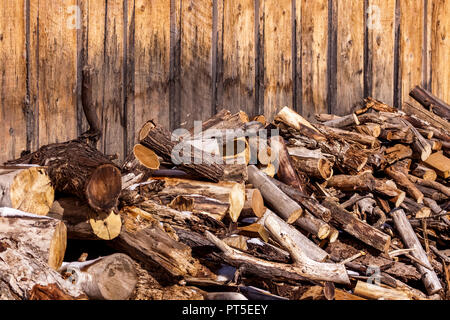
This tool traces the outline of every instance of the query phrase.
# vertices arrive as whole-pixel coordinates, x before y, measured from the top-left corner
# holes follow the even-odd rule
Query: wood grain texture
[[[292,70],[293,66],[292,49],[292,4],[291,0],[268,0],[261,3],[264,16],[264,89],[264,113],[269,121],[284,107],[293,107],[293,87]]]
[[[223,90],[222,106],[234,113],[240,110],[244,111],[251,115],[254,114],[255,98],[255,44],[254,27],[255,11],[254,0],[226,0],[223,4]]]
[[[161,124],[167,124],[169,121],[169,88],[170,44],[170,1],[136,0],[135,34],[135,127],[138,131],[146,121],[153,119]]]
[[[446,0],[432,0],[432,15],[431,38],[431,57],[432,83],[431,87],[433,93],[445,102],[450,103],[450,68],[449,64],[450,58],[450,2]]]
[[[35,60],[31,60],[30,64],[36,64],[33,68],[36,73],[37,107],[39,116],[38,121],[38,145],[43,145],[55,142],[60,142],[75,138],[77,134],[77,109],[76,105],[77,69],[77,40],[74,5],[76,6],[76,0],[69,0],[62,2],[56,2],[49,0],[30,0],[30,6],[34,6],[30,13],[30,22],[32,26],[35,47],[30,50],[37,50]]]
[[[117,154],[122,161],[124,155],[124,76],[123,72],[124,58],[124,8],[123,1],[117,0],[108,0],[106,3],[106,17],[105,46],[104,51],[105,57],[104,82],[105,80],[102,115],[103,121],[103,150],[105,154]]]
[[[327,102],[327,95],[328,91],[327,80],[327,61],[328,39],[328,1],[316,1],[302,0],[301,6],[302,32],[302,99],[303,115],[308,119],[313,119],[315,113],[327,113],[328,109]]]
[[[0,163],[1,163],[19,156],[21,151],[27,148],[26,118],[22,111],[24,106],[27,91],[26,86],[26,52],[25,43],[26,39],[25,22],[24,1],[6,1],[0,8],[0,124],[0,135],[3,141],[0,144]]]
[[[366,23],[367,25],[368,61],[371,66],[367,75],[370,81],[371,87],[368,93],[372,97],[389,105],[393,105],[394,101],[394,53],[395,31],[395,1],[372,0],[368,0],[368,5],[366,9],[367,19]]]
[[[340,115],[345,115],[350,113],[356,104],[362,102],[364,93],[364,80],[363,76],[364,66],[364,2],[360,0],[338,1],[337,26],[337,91],[336,106],[331,106],[333,113]]]
[[[181,0],[181,32],[180,73],[181,109],[173,112],[180,112],[181,121],[178,125],[185,127],[192,127],[194,122],[198,120],[205,120],[211,116],[212,94],[212,1],[206,0]]]
[[[410,90],[417,85],[422,83],[422,73],[423,53],[422,49],[423,45],[423,17],[424,7],[423,0],[411,0],[407,1],[400,1],[400,10],[401,14],[400,25],[400,50],[399,67],[401,92],[399,92],[402,102],[408,102],[414,104],[418,104],[409,95]]]

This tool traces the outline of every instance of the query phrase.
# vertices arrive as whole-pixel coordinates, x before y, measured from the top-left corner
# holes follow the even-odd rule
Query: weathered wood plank
[[[26,37],[26,33],[25,29],[26,21],[23,1],[9,1],[1,3],[0,12],[0,124],[0,135],[2,138],[2,143],[0,143],[0,164],[8,160],[13,159],[19,156],[21,151],[27,148],[26,118],[22,110],[24,106],[27,91],[26,86],[26,78],[27,74],[26,61],[26,49],[25,45]]]
[[[328,1],[318,1],[302,0],[301,8],[302,28],[302,86],[303,98],[302,102],[303,112],[303,116],[309,119],[313,119],[316,113],[327,113],[328,109],[327,102],[327,94],[328,90],[327,81],[327,61],[328,39]]]
[[[244,111],[250,114],[254,114],[255,98],[255,42],[254,27],[255,11],[254,0],[225,0],[223,7],[223,80],[222,106],[227,109],[233,112]]]
[[[124,8],[123,1],[117,0],[108,0],[106,3],[106,19],[105,44],[104,87],[104,95],[102,115],[103,121],[103,152],[108,155],[117,154],[122,161],[124,155],[124,74]]]
[[[138,131],[146,121],[153,119],[161,124],[169,124],[169,89],[170,45],[170,1],[136,0],[135,34],[135,127]]]
[[[125,97],[124,106],[124,111],[125,117],[124,121],[125,125],[124,132],[124,158],[131,153],[137,141],[136,135],[140,127],[136,129],[135,102],[135,58],[136,60],[135,51],[135,26],[136,22],[135,18],[136,14],[136,0],[126,0],[125,4],[126,8],[125,35],[126,42],[125,47],[126,57],[124,63],[125,63],[124,78],[124,93]],[[169,5],[169,11],[168,15],[170,16],[170,2]],[[170,28],[170,22],[169,20],[168,28]],[[166,45],[170,48],[169,44]]]
[[[344,115],[349,114],[355,105],[363,100],[364,90],[364,77],[363,73],[364,69],[364,2],[359,0],[338,1],[337,26],[337,93],[336,106],[332,106],[332,112],[339,115]]]
[[[180,121],[179,125],[183,127],[192,127],[194,122],[198,120],[204,120],[210,117],[212,113],[212,27],[213,23],[212,18],[212,1],[206,0],[181,0],[181,35],[180,70],[181,110],[171,112],[180,112]]]
[[[439,97],[443,101],[450,103],[450,68],[449,64],[450,58],[450,2],[447,0],[428,0],[432,2],[432,7],[431,46],[432,80],[432,93]]]
[[[400,10],[401,14],[400,25],[400,56],[399,60],[401,91],[401,96],[402,102],[408,102],[414,104],[418,104],[409,95],[410,90],[415,86],[422,83],[423,43],[423,27],[424,29],[423,19],[424,5],[423,0],[411,0],[409,1],[400,1]]]
[[[367,76],[370,83],[369,95],[378,100],[390,105],[394,105],[394,54],[395,32],[395,1],[372,0],[368,0],[368,5],[366,10],[367,18],[366,24],[368,41],[368,61],[370,65]]]
[[[293,66],[292,49],[293,42],[292,37],[292,4],[291,0],[268,0],[262,2],[264,17],[264,88],[264,114],[270,121],[284,106],[293,107],[293,75],[292,70]]]
[[[30,12],[30,23],[34,25],[32,29],[35,33],[35,46],[30,50],[38,50],[37,57],[29,63],[34,64],[33,71],[37,72],[37,100],[39,117],[38,122],[39,146],[55,142],[59,142],[75,138],[77,134],[77,101],[76,97],[77,77],[77,43],[76,20],[76,0],[69,0],[62,2],[57,2],[49,0],[30,0],[30,5],[35,7]]]

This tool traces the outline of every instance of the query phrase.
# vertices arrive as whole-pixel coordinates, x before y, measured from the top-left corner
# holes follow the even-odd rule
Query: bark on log
[[[405,199],[401,206],[404,209],[409,213],[415,214],[414,215],[414,217],[418,219],[425,218],[429,217],[431,213],[431,209],[426,206],[419,204],[413,200],[409,198],[405,198]]]
[[[50,179],[46,173],[46,169],[37,167],[14,170],[16,169],[0,169],[0,207],[8,207],[39,215],[47,215],[54,200],[54,191]]]
[[[433,113],[420,106],[418,106],[404,102],[403,104],[402,111],[403,111],[409,115],[414,115],[420,119],[421,119],[428,122],[433,126],[443,129],[448,132],[450,132],[450,126],[449,122]]]
[[[419,164],[410,172],[415,176],[425,180],[435,181],[437,177],[437,175],[435,171],[434,170],[420,164]]]
[[[0,300],[64,300],[87,299],[87,296],[77,287],[73,285],[68,281],[64,280],[58,272],[50,268],[46,262],[40,259],[40,255],[36,253],[28,247],[9,239],[0,239]]]
[[[331,178],[333,174],[333,168],[332,170],[333,164],[325,158],[315,159],[306,159],[293,156],[292,159],[293,166],[298,170],[306,173],[308,176],[319,179],[327,180]]]
[[[342,128],[355,125],[359,125],[360,123],[356,114],[353,113],[351,114],[324,122],[323,125],[326,126],[334,128]]]
[[[391,241],[391,237],[362,221],[356,218],[337,203],[331,200],[327,199],[321,204],[330,209],[332,216],[332,221],[335,221],[340,228],[361,241],[385,253],[387,253],[389,249]]]
[[[408,177],[413,183],[427,187],[432,188],[441,192],[447,196],[450,197],[450,188],[441,184],[441,183],[434,181],[425,180],[411,175],[408,175]]]
[[[91,261],[81,262],[64,263],[59,270],[60,273],[73,273],[72,277],[74,281],[74,285],[78,287],[92,300],[128,300],[135,289],[138,279],[136,269],[133,260],[126,255],[122,254],[115,254],[108,256],[99,258]]]
[[[394,164],[384,170],[386,174],[394,180],[400,187],[404,188],[409,195],[415,200],[419,203],[423,203],[423,195],[417,187],[408,179],[408,171],[407,166],[408,166],[407,162],[402,161]]]
[[[427,160],[430,156],[432,152],[432,148],[431,146],[425,138],[420,134],[416,128],[406,120],[404,119],[398,119],[407,126],[413,134],[414,135],[414,139],[412,145],[413,150],[419,154],[419,158],[423,161]]]
[[[297,247],[301,248],[308,257],[314,261],[323,262],[329,257],[328,253],[326,252],[310,240],[294,227],[286,222],[274,213],[271,210],[267,209],[262,218],[257,222],[263,225],[268,229],[267,222],[266,221],[267,217],[271,217],[271,221],[277,221],[280,228],[284,234],[288,234],[296,245]]]
[[[246,189],[245,196],[245,201],[244,206],[241,213],[241,217],[252,217],[250,216],[262,217],[266,209],[264,205],[264,201],[260,191],[257,189]]]
[[[343,276],[339,274],[332,274],[328,272],[324,272],[316,267],[317,263],[305,264],[301,265],[297,264],[290,265],[266,261],[264,260],[258,259],[234,249],[232,249],[211,233],[207,231],[206,235],[209,241],[213,242],[223,253],[226,261],[230,264],[242,268],[247,273],[253,274],[263,278],[293,280],[314,280],[333,281],[337,283],[348,284],[349,282],[346,274]]]
[[[283,123],[293,128],[298,131],[303,135],[307,137],[311,138],[317,141],[326,141],[326,137],[321,133],[312,125],[305,119],[293,110],[287,107],[285,107],[276,115],[275,120]]]
[[[366,123],[362,125],[360,125],[355,127],[357,131],[361,134],[363,134],[371,136],[377,138],[380,136],[381,132],[381,128],[379,124],[373,123]]]
[[[51,218],[25,213],[14,209],[6,208],[0,208],[0,242],[4,239],[8,239],[16,242],[18,246],[26,248],[33,253],[33,256],[37,257],[47,264],[52,268],[56,270],[61,266],[65,254],[67,242],[67,229],[63,222]]]
[[[221,164],[217,164],[217,159],[208,154],[202,154],[202,150],[197,150],[189,145],[186,151],[182,149],[187,145],[181,144],[177,146],[180,141],[172,141],[170,132],[151,121],[149,121],[141,128],[139,135],[140,144],[154,151],[166,161],[175,162],[174,164],[179,165],[181,169],[193,174],[216,182],[223,178],[224,166]]]
[[[410,254],[414,257],[419,260],[431,269],[428,269],[419,264],[416,263],[416,266],[422,275],[422,280],[426,288],[429,295],[432,295],[442,290],[442,287],[436,274],[433,270],[432,266],[428,259],[427,255],[422,246],[406,216],[404,211],[401,209],[395,211],[391,213],[396,227],[404,243],[407,248],[414,249]]]
[[[430,109],[434,113],[447,121],[450,120],[450,106],[446,103],[432,94],[432,93],[423,88],[417,85],[414,89],[412,89],[409,95],[417,101],[423,106]]]
[[[331,135],[335,135],[347,140],[353,141],[369,147],[372,148],[378,143],[378,141],[375,137],[350,131],[334,128],[328,127],[324,125],[317,125],[318,129],[326,136]]]
[[[65,143],[48,145],[41,148],[36,152],[25,156],[20,159],[9,162],[11,164],[35,164],[48,167],[47,171],[55,190],[64,193],[74,195],[81,199],[86,199],[90,206],[97,212],[105,212],[109,214],[117,206],[117,202],[121,189],[121,174],[119,169],[104,155],[97,150],[82,142],[74,140]]]

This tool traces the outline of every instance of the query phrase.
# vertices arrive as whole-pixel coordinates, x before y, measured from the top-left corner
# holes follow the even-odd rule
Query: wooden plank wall
[[[89,66],[93,69],[93,104],[102,123],[103,136],[97,147],[107,154],[117,154],[120,160],[133,148],[137,133],[144,122],[152,118],[171,128],[191,127],[195,120],[204,120],[224,107],[233,111],[244,110],[251,116],[263,113],[270,118],[283,106],[290,106],[311,120],[316,113],[332,112],[339,114],[348,113],[368,95],[400,108],[404,101],[412,102],[408,92],[414,85],[421,84],[446,101],[450,101],[450,1],[442,0],[144,0],[15,0],[0,2],[0,142],[0,162],[19,156],[23,150],[32,151],[43,145],[75,138],[87,129],[80,98],[82,69]]]

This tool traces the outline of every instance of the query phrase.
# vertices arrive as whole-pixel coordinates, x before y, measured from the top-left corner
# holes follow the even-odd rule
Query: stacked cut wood
[[[263,115],[251,118],[243,112],[234,114],[224,109],[198,127],[171,133],[161,124],[149,120],[140,131],[135,146],[122,165],[118,165],[82,139],[46,146],[35,152],[7,163],[0,171],[0,202],[0,215],[0,299],[127,299],[134,296],[139,280],[136,263],[164,286],[194,287],[207,299],[300,299],[355,300],[370,299],[417,300],[450,298],[450,216],[448,212],[450,163],[449,106],[419,86],[410,94],[424,106],[406,104],[401,111],[369,97],[351,114],[342,116],[319,114],[310,122],[288,107],[283,108],[269,124]],[[82,240],[90,260],[64,261],[73,241]],[[100,257],[89,253],[106,244],[112,255]],[[20,278],[23,271],[28,275],[24,281]]]

